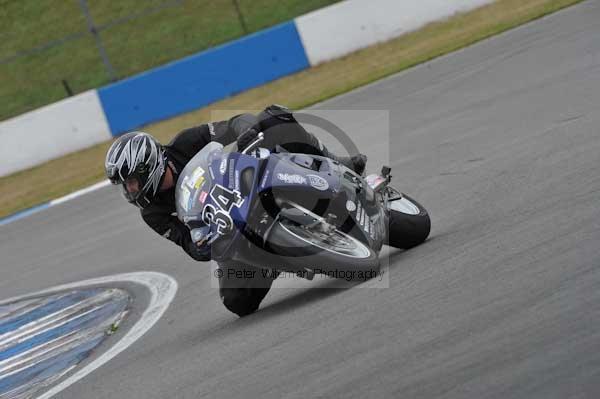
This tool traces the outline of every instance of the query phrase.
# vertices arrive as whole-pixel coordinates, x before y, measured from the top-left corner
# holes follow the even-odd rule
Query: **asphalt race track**
[[[0,292],[3,299],[63,283],[112,274],[145,270],[165,272],[179,281],[179,292],[165,315],[144,337],[106,364],[58,395],[62,398],[272,398],[291,397],[514,398],[600,398],[600,1],[590,1],[322,104],[319,109],[390,110],[391,145],[383,131],[386,121],[352,113],[339,123],[371,159],[370,170],[379,170],[381,159],[390,158],[396,185],[423,203],[432,214],[431,240],[411,251],[390,251],[389,288],[338,288],[335,279],[306,282],[303,288],[274,288],[256,314],[240,320],[224,308],[210,282],[210,265],[193,262],[179,249],[146,228],[134,209],[110,189],[103,189],[0,228]],[[287,281],[276,281],[277,287],[286,287]]]

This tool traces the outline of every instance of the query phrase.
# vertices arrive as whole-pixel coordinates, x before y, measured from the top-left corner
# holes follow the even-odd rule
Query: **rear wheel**
[[[413,199],[403,194],[398,193],[397,198],[391,197],[388,203],[389,215],[389,220],[387,244],[393,247],[404,249],[408,249],[416,246],[424,242],[429,235],[431,226],[430,222],[430,218],[425,208]]]

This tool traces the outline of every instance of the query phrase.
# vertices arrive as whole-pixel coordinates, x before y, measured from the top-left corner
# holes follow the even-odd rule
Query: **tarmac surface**
[[[146,228],[136,211],[111,189],[102,189],[0,228],[0,290],[2,299],[63,283],[112,274],[146,270],[168,273],[180,283],[177,296],[161,320],[142,338],[118,356],[57,396],[63,398],[272,398],[293,397],[512,398],[600,398],[600,1],[589,1],[316,106],[322,109],[375,110],[371,113],[349,112],[337,121],[370,158],[369,171],[375,171],[389,158],[395,185],[422,203],[430,212],[432,223],[431,239],[412,251],[389,251],[389,288],[376,288],[374,283],[342,290],[334,279],[300,283],[301,288],[287,288],[290,281],[278,280],[257,313],[241,320],[225,309],[210,282],[210,265],[192,261],[178,248]],[[389,135],[386,120],[379,110],[389,111]]]

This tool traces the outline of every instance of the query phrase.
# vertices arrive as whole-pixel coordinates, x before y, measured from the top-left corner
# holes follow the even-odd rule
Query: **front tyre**
[[[349,272],[353,272],[359,280],[362,275],[376,274],[379,270],[379,261],[377,252],[361,241],[337,229],[325,232],[320,229],[318,225],[308,226],[302,225],[286,219],[281,219],[275,223],[269,235],[268,243],[271,251],[282,257],[284,262],[299,268],[306,268],[318,273],[347,278]]]
[[[408,249],[416,246],[424,242],[429,235],[431,226],[429,215],[423,206],[413,199],[403,194],[398,198],[390,199],[388,203],[389,216],[388,235],[386,242],[389,246],[404,249]]]

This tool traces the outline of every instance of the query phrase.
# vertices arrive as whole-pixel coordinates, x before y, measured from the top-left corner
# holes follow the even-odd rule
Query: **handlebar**
[[[261,142],[264,140],[264,134],[263,132],[259,132],[256,140],[249,144],[241,153],[242,154],[246,155],[252,150]]]

